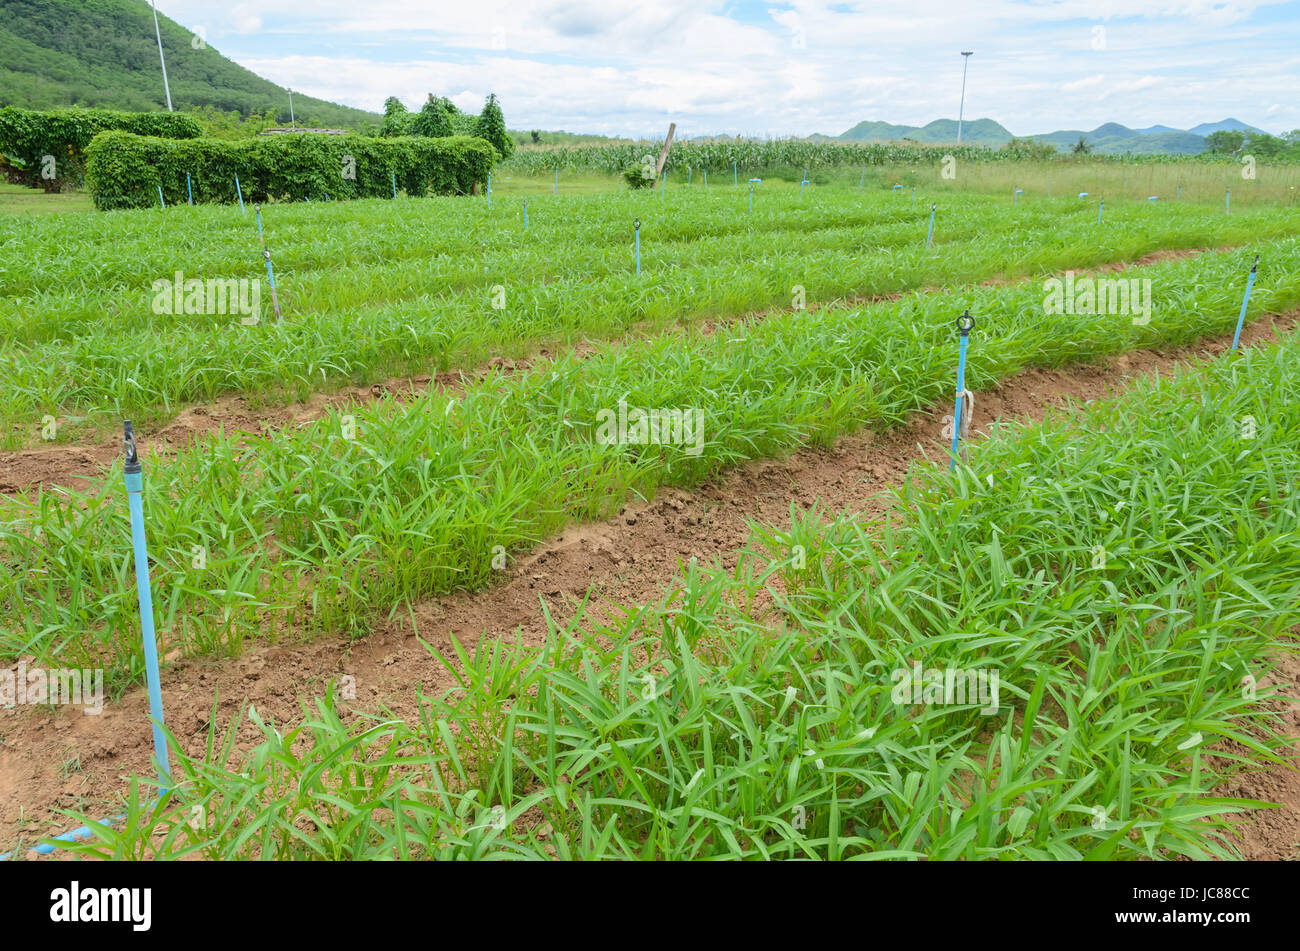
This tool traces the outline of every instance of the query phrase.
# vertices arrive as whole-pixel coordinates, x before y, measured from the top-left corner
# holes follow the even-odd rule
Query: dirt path
[[[615,519],[568,529],[504,572],[500,583],[481,592],[459,593],[421,603],[412,610],[421,638],[448,655],[453,634],[468,648],[484,637],[540,643],[546,630],[543,602],[558,621],[572,617],[574,604],[588,595],[588,614],[598,617],[619,605],[655,602],[690,557],[731,567],[748,536],[747,519],[787,525],[791,505],[876,515],[891,503],[883,490],[899,484],[924,447],[931,459],[943,458],[942,417],[951,409],[946,403],[918,416],[910,425],[885,435],[866,432],[842,440],[830,450],[804,449],[780,460],[752,461],[693,491],[665,490],[652,501],[628,505]],[[162,675],[166,720],[189,754],[202,752],[214,697],[219,696],[218,729],[245,700],[253,702],[263,717],[284,726],[300,720],[300,701],[319,695],[330,678],[355,677],[358,710],[373,710],[381,702],[401,717],[416,714],[416,686],[433,693],[454,685],[450,675],[419,643],[408,616],[381,623],[362,641],[330,636],[310,642],[258,647],[237,658],[171,658]],[[97,716],[40,709],[0,710],[0,853],[12,846],[20,832],[27,841],[68,825],[56,808],[95,810],[124,791],[123,776],[150,772],[151,740],[145,692],[138,688]],[[1138,374],[1167,372],[1178,364],[1219,354],[1232,342],[1228,334],[1174,352],[1137,351],[1098,365],[1022,372],[995,389],[976,394],[975,437],[994,419],[1038,419],[1068,398],[1078,401],[1104,397]],[[1245,776],[1238,791],[1285,804],[1254,820],[1248,841],[1253,858],[1294,858],[1300,833],[1300,772],[1273,769]],[[1245,345],[1267,342],[1300,323],[1300,313],[1283,318],[1263,317],[1244,330]],[[239,741],[243,749],[260,739],[247,723]],[[1297,681],[1300,670],[1293,664],[1284,675]],[[1294,709],[1290,721],[1292,732],[1300,736]]]

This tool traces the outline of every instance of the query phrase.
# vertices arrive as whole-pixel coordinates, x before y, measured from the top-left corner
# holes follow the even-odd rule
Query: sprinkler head
[[[639,231],[641,224],[638,217],[634,221],[634,230]]]
[[[975,318],[969,312],[969,308],[967,311],[957,319],[957,326],[962,336],[967,336],[973,328],[975,324]]]
[[[130,474],[139,474],[142,470],[138,457],[132,422],[124,419],[124,433],[123,440],[125,456],[125,473]]]

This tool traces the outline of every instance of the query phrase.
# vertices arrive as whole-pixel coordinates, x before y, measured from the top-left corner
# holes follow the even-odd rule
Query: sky
[[[489,91],[499,96],[510,128],[659,137],[676,120],[679,136],[840,134],[862,119],[920,126],[937,118],[957,118],[962,86],[962,50],[971,50],[965,95],[965,118],[993,118],[1017,135],[1092,128],[1111,120],[1137,129],[1157,124],[1183,128],[1232,117],[1275,133],[1300,128],[1300,0],[1051,0],[934,0],[770,3],[753,0],[361,0],[156,0],[159,11],[200,34],[211,47],[269,80],[312,96],[378,112],[389,94],[417,109],[429,92],[447,96],[463,109],[478,111]]]

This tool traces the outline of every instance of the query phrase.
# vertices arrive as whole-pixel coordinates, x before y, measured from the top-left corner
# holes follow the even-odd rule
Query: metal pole
[[[963,123],[964,113],[964,96],[966,85],[966,79],[969,57],[974,51],[963,51],[961,54],[964,58],[961,100],[959,108],[959,126],[958,130],[957,143],[960,144],[962,140]]]
[[[292,89],[287,89],[291,113],[291,128],[296,129],[296,123],[293,106],[292,97]]]
[[[156,6],[156,0],[152,0],[154,18],[155,22],[156,34],[159,50],[168,110],[173,111],[172,101],[171,100],[161,39],[160,30]]]

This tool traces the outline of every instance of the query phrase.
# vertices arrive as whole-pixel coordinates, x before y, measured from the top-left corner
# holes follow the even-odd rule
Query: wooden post
[[[675,122],[669,124],[670,125],[665,142],[660,154],[656,168],[656,179],[661,175],[672,143],[675,132]]]

